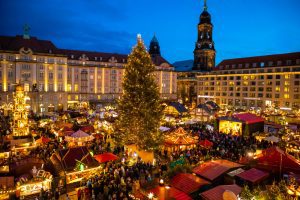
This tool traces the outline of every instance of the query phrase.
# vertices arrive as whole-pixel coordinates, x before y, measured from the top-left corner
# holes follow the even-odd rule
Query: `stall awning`
[[[211,148],[213,146],[213,142],[210,141],[206,139],[204,140],[202,140],[199,142],[200,146],[204,147],[205,148]]]
[[[261,181],[265,180],[269,175],[269,173],[253,168],[249,170],[248,170],[236,175],[238,177],[242,179],[250,182],[254,184],[259,183]]]
[[[176,188],[182,191],[187,194],[190,194],[197,191],[198,190],[203,186],[205,185],[209,185],[211,183],[201,178],[191,174],[185,173],[181,173],[177,175],[171,180],[171,185]]]
[[[45,144],[51,141],[49,138],[43,136],[37,140],[36,139],[36,143],[41,144]]]
[[[198,166],[193,169],[193,172],[202,177],[211,181],[215,180],[216,179],[225,173],[229,172],[232,169],[242,167],[242,165],[226,160],[218,160],[214,161],[210,161],[202,164]]]
[[[280,170],[283,172],[292,172],[296,174],[300,173],[300,162],[295,158],[277,147],[272,147],[262,151],[262,154],[258,155],[257,162],[257,167],[261,169],[264,169],[268,171],[275,171],[279,172]]]
[[[94,156],[94,157],[99,163],[103,163],[116,160],[118,159],[118,156],[115,155],[111,153],[102,153],[104,154],[99,154]]]
[[[264,119],[254,114],[248,113],[242,113],[238,114],[235,114],[234,117],[248,124],[258,123],[260,122],[264,122]]]
[[[226,191],[230,191],[237,195],[241,193],[242,188],[234,184],[235,185],[221,185],[211,189],[202,193],[201,194],[202,198],[206,200],[220,200],[224,199],[223,196],[224,192]]]
[[[157,199],[162,200],[172,199],[181,200],[192,200],[192,198],[190,196],[183,192],[173,187],[166,189],[166,187],[161,186],[157,186],[157,187],[150,190],[149,192],[150,192],[154,193],[157,198]]]

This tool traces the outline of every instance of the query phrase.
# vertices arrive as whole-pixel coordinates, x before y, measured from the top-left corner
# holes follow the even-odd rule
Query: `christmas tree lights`
[[[128,57],[128,61],[125,67],[125,71],[123,83],[123,94],[118,103],[119,118],[116,124],[116,130],[119,130],[115,137],[117,142],[123,144],[135,144],[140,148],[144,150],[152,150],[158,147],[163,140],[162,133],[158,130],[163,113],[163,109],[161,105],[158,86],[155,80],[155,67],[152,62],[151,58],[144,45],[140,35],[138,35],[137,44],[133,49],[131,53]]]

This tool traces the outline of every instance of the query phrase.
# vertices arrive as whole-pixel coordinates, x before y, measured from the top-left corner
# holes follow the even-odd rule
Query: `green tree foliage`
[[[251,191],[247,185],[245,185],[241,192],[240,196],[242,200],[257,200],[291,200],[294,198],[293,197],[287,194],[287,186],[285,182],[283,181],[281,181],[277,183],[273,182],[273,184],[271,185],[266,186],[265,190],[260,187],[257,187],[252,190]]]
[[[125,71],[123,83],[123,94],[118,103],[119,117],[116,124],[118,132],[115,136],[117,142],[123,144],[136,144],[140,148],[144,150],[152,150],[157,148],[163,140],[163,134],[158,130],[163,114],[163,108],[160,101],[160,96],[158,86],[156,82],[154,73],[155,71],[155,67],[152,62],[151,58],[145,47],[141,38],[138,38],[138,42],[128,57],[127,63],[125,67]]]

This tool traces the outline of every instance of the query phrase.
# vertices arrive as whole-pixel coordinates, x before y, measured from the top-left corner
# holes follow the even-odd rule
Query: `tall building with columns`
[[[16,84],[22,84],[30,99],[31,107],[35,112],[46,112],[56,110],[64,110],[84,104],[95,104],[108,102],[112,102],[122,95],[122,83],[124,71],[124,66],[127,61],[127,55],[119,54],[61,49],[56,47],[51,41],[39,39],[35,37],[30,37],[27,32],[22,36],[0,36],[0,105],[6,104],[12,102]],[[167,100],[175,100],[177,97],[177,74],[174,70],[173,66],[168,62],[159,54],[155,54],[152,58],[157,70],[155,73],[160,91],[161,98]]]

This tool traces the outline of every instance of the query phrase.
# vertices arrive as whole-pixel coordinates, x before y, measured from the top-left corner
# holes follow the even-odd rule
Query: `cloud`
[[[126,13],[122,11],[122,7],[112,1],[106,0],[96,1],[98,0],[81,1],[77,0],[73,1],[62,1],[58,0],[48,1],[37,1],[33,0],[23,1],[9,0],[11,1],[1,1],[0,6],[0,16],[3,21],[2,29],[0,31],[0,35],[13,35],[22,34],[22,28],[25,23],[29,24],[31,28],[30,34],[39,38],[53,41],[55,45],[61,48],[110,52],[129,53],[131,42],[135,40],[135,36],[129,32],[116,29],[111,25],[122,23],[126,20]]]

